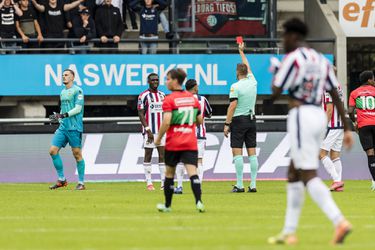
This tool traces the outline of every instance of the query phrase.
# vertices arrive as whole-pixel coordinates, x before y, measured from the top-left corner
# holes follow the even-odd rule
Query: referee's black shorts
[[[230,126],[231,134],[231,148],[243,148],[245,142],[246,148],[255,148],[256,146],[256,122],[255,117],[251,116],[235,116],[237,117],[233,117],[232,122]]]
[[[370,149],[374,149],[375,147],[375,126],[371,125],[373,126],[365,126],[358,129],[360,141],[364,151],[366,151]]]

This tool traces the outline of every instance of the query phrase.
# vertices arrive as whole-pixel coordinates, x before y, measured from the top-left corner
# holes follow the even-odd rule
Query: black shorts
[[[244,142],[247,148],[255,148],[256,146],[256,122],[255,118],[251,118],[251,116],[237,116],[232,119],[232,122],[230,126],[231,134],[231,148],[243,148]]]
[[[178,163],[183,162],[181,163],[188,164],[198,166],[198,151],[171,151],[165,150],[165,164],[168,166],[172,167],[176,167]]]
[[[374,149],[375,137],[375,126],[365,126],[361,128],[359,128],[359,136],[362,147],[364,151],[366,151],[370,149]]]

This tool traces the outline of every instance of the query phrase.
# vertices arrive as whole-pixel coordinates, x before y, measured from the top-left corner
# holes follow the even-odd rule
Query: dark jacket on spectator
[[[155,8],[151,7],[152,8],[146,8],[143,3],[142,5],[139,0],[132,0],[130,3],[130,7],[135,11],[139,13],[140,19],[140,35],[150,34],[157,35],[158,35],[158,31],[159,15],[160,11],[166,8],[167,1],[163,0],[154,0],[153,4],[155,5],[159,5],[159,6]]]
[[[84,36],[86,36],[86,40],[96,38],[96,29],[94,20],[90,17],[89,20],[89,24],[85,27],[83,27],[83,22],[80,16],[73,18],[73,28],[74,34],[76,38],[80,38]],[[84,43],[79,43],[79,45],[88,45],[88,42]],[[78,45],[78,43],[75,44]]]
[[[113,38],[115,36],[119,36],[120,38],[123,30],[123,24],[121,16],[120,10],[112,5],[109,6],[104,4],[96,9],[95,22],[97,35],[100,39],[101,36],[105,36],[109,38]]]

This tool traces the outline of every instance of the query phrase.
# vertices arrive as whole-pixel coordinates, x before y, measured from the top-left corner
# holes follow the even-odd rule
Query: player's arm
[[[143,127],[144,127],[147,134],[148,139],[147,140],[148,143],[152,143],[154,140],[154,136],[151,130],[146,121],[145,115],[145,111],[144,109],[140,109],[139,111],[138,109],[138,116]]]
[[[349,104],[348,113],[350,118],[353,123],[354,123],[355,127],[357,126],[357,121],[355,115],[355,110],[356,104],[355,99],[353,93],[351,93],[349,99]]]
[[[251,74],[252,73],[250,65],[246,56],[244,53],[244,49],[245,47],[244,43],[240,43],[238,49],[239,47],[239,53],[241,57],[242,63],[246,65],[247,66],[248,74]]]
[[[351,148],[354,142],[352,136],[350,127],[345,115],[345,111],[343,103],[340,99],[339,95],[336,89],[334,88],[333,88],[329,91],[328,91],[332,98],[333,105],[337,108],[338,113],[344,126],[344,144],[345,144],[347,148]]]
[[[326,111],[327,121],[329,122],[331,120],[334,107],[333,106],[332,99],[329,93],[325,93],[324,97],[325,99],[326,107]]]
[[[296,60],[294,56],[293,55],[289,55],[284,58],[282,63],[279,63],[277,59],[271,59],[271,63],[273,70],[274,76],[272,84],[272,93],[270,99],[271,103],[272,103],[281,96],[282,92],[287,89],[293,84],[293,80],[294,80],[298,72],[298,68],[296,65]]]
[[[355,107],[353,106],[349,106],[348,111],[349,116],[352,122],[355,123],[356,123],[355,111]]]
[[[39,4],[35,1],[37,0],[32,0],[32,3],[36,9],[40,12],[44,12],[45,10],[45,9],[44,5]]]
[[[148,126],[145,116],[145,107],[144,98],[143,100],[141,95],[138,99],[138,107],[137,105],[138,112],[138,116],[142,125],[144,128],[147,134],[148,138],[147,142],[150,143],[151,143],[154,141],[154,137],[152,132],[150,128]]]
[[[80,90],[78,90],[75,95],[75,107],[63,115],[68,115],[64,118],[69,117],[71,117],[80,114],[83,108],[84,102],[84,96],[82,91]]]
[[[172,117],[172,112],[164,112],[163,115],[163,120],[161,126],[159,130],[158,135],[155,141],[155,144],[156,146],[161,145],[161,140],[165,134],[168,129],[169,129]]]
[[[333,111],[334,108],[333,103],[326,103],[326,111],[327,121],[329,122],[331,120]]]
[[[211,106],[207,99],[205,98],[204,100],[206,105],[205,106],[205,117],[209,118],[213,117],[212,116],[213,111]]]
[[[271,103],[272,103],[279,98],[280,95],[281,97],[282,92],[282,88],[278,87],[274,85],[272,85],[272,93],[270,99],[271,99]]]
[[[83,2],[86,0],[78,0],[76,1],[75,1],[69,4],[64,4],[64,11],[68,11],[73,9],[77,7]]]

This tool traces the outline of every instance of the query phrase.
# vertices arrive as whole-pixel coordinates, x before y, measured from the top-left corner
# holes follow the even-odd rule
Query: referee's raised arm
[[[240,43],[239,46],[239,53],[241,57],[242,61],[242,63],[246,65],[247,66],[248,74],[251,74],[252,73],[250,65],[246,56],[244,53],[244,49],[245,47],[244,43]]]

